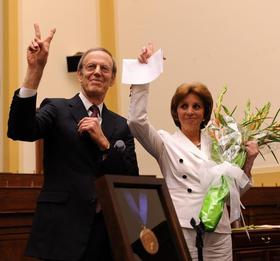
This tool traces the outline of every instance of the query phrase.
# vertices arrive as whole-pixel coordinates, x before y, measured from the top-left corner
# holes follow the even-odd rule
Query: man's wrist
[[[28,67],[26,74],[24,79],[23,86],[30,89],[38,89],[39,84],[41,80],[43,74],[43,70],[44,68],[39,67],[32,68]]]
[[[37,91],[38,90],[34,89],[27,88],[24,86],[22,86],[19,91],[18,96],[21,98],[28,98],[36,95]]]
[[[101,150],[103,153],[107,153],[110,149],[110,144],[108,141],[101,149]]]

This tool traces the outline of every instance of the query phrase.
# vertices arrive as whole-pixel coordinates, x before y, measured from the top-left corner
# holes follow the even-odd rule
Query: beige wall
[[[215,0],[211,1],[197,0],[182,0],[164,1],[160,0],[148,1],[117,0],[117,16],[119,55],[126,58],[136,57],[138,51],[146,42],[152,40],[157,48],[163,48],[164,54],[167,58],[165,62],[164,73],[152,84],[149,105],[149,114],[150,120],[156,128],[161,128],[173,131],[174,127],[169,111],[170,100],[176,87],[183,82],[200,81],[208,85],[215,99],[224,84],[229,86],[228,94],[225,98],[225,103],[231,108],[238,104],[237,118],[241,118],[246,101],[250,98],[254,106],[260,106],[269,101],[273,103],[272,114],[276,112],[276,108],[279,107],[279,97],[280,79],[279,75],[280,53],[280,33],[278,29],[280,22],[279,12],[280,2],[276,0],[268,1],[243,0],[231,1]],[[155,162],[139,146],[138,151],[142,172],[149,174],[159,173]],[[266,162],[259,156],[254,168],[261,168],[272,167],[280,170],[271,155],[265,152]],[[127,92],[127,86],[123,86],[122,105],[122,111],[126,114],[128,101]],[[279,146],[276,153],[280,160]]]
[[[156,81],[152,83],[149,107],[149,118],[155,127],[171,131],[175,130],[169,111],[170,99],[176,87],[183,82],[200,81],[208,85],[215,99],[224,84],[229,86],[228,94],[225,98],[225,103],[231,108],[238,104],[237,117],[241,119],[245,103],[249,97],[254,106],[260,106],[267,101],[272,101],[272,114],[279,105],[279,93],[280,79],[278,70],[280,59],[280,33],[278,29],[280,22],[278,12],[280,5],[278,0],[265,1],[247,0],[228,1],[216,0],[209,1],[199,0],[175,0],[171,1],[153,0],[115,0],[115,26],[117,49],[117,59],[120,73],[121,58],[131,58],[136,57],[140,48],[148,41],[154,41],[156,48],[162,48],[166,57],[164,72]],[[53,40],[48,64],[39,91],[39,102],[45,97],[70,97],[78,91],[75,76],[66,72],[66,56],[99,44],[98,1],[86,0],[81,1],[71,0],[50,1],[40,0],[19,0],[20,28],[20,51],[21,61],[20,79],[22,79],[26,68],[25,55],[26,48],[33,36],[33,23],[38,22],[41,26],[43,37],[51,27],[57,27],[57,32]],[[141,173],[161,175],[156,162],[137,143],[137,151]],[[21,162],[20,171],[31,173],[34,169],[34,144],[21,143]],[[255,166],[255,172],[260,172],[268,168],[274,172],[280,172],[279,168],[269,153],[265,153],[266,161],[259,157]],[[119,84],[119,112],[125,116],[127,115],[129,87]],[[279,147],[275,152],[280,160]]]

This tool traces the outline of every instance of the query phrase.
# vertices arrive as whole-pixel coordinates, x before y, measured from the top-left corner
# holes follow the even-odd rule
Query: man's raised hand
[[[33,40],[29,46],[28,45],[27,54],[27,59],[29,67],[36,67],[38,66],[43,68],[46,64],[48,56],[50,44],[54,35],[56,31],[56,29],[55,28],[50,30],[49,35],[43,40],[41,39],[41,35],[40,28],[38,24],[34,24],[35,36]]]

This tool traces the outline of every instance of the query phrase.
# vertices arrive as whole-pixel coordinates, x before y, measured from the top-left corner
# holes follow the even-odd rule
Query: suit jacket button
[[[193,189],[189,188],[186,190],[190,193],[193,191],[191,190]]]
[[[185,179],[188,177],[185,175],[183,175],[182,178]]]
[[[182,163],[183,163],[183,159],[179,159],[179,162]]]

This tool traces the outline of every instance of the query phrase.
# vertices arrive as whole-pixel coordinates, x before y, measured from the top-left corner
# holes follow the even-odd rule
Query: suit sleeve
[[[7,132],[8,137],[14,140],[33,141],[36,135],[34,131],[36,127],[35,124],[36,105],[36,101],[37,95],[27,98],[22,98],[18,97],[19,89],[14,94],[12,102],[10,108],[8,123],[8,134]]]
[[[37,95],[26,98],[22,98],[18,97],[19,89],[14,94],[12,102],[10,108],[8,124],[8,137],[14,140],[29,141],[34,141],[44,137],[48,130],[52,125],[54,121],[55,115],[55,108],[50,102],[49,104],[49,99],[45,99],[42,103],[39,111],[37,113],[36,104]]]

